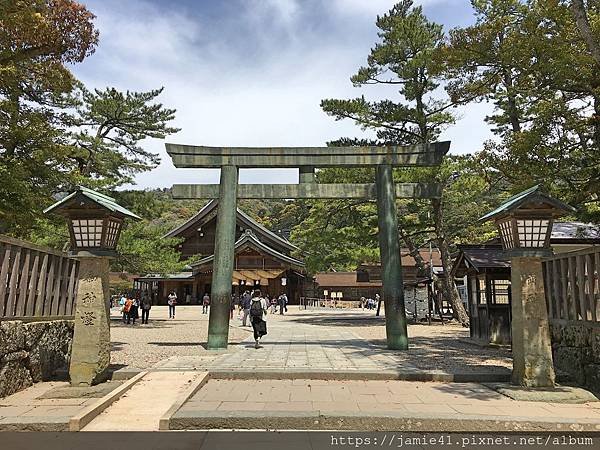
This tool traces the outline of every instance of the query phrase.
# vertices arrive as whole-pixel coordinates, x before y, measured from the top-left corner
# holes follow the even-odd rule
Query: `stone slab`
[[[111,375],[111,381],[120,381],[129,380],[144,371],[141,369],[130,367],[125,367],[114,371]]]
[[[510,380],[510,371],[496,373],[486,372],[447,373],[440,371],[430,371],[415,369],[408,369],[400,371],[386,370],[379,370],[320,368],[316,368],[312,370],[303,368],[292,368],[278,369],[274,368],[254,369],[235,368],[230,370],[219,369],[208,370],[212,379],[289,379],[293,380],[298,378],[320,380],[391,380],[414,381],[467,382],[506,382]]]
[[[163,415],[159,420],[159,430],[168,430],[170,418],[199,390],[208,382],[209,378],[208,372],[206,372],[200,376],[193,381],[187,390],[182,393],[167,411]]]
[[[498,432],[517,431],[524,432],[557,431],[600,431],[600,421],[581,419],[564,420],[560,419],[534,419],[526,417],[487,416],[448,414],[408,413],[401,411],[378,412],[374,411],[365,412],[291,411],[217,411],[181,410],[170,419],[169,426],[170,430],[223,429],[331,430],[392,431],[402,430],[408,432]]]
[[[529,388],[507,384],[486,384],[486,386],[514,400],[536,402],[547,402],[565,404],[579,404],[591,402],[598,402],[599,400],[594,394],[582,388],[570,386],[556,386],[554,389],[550,388]]]
[[[20,416],[16,417],[7,417],[0,419],[0,431],[42,431],[47,432],[64,431],[68,431],[69,427],[69,416]]]
[[[97,401],[85,408],[69,420],[69,431],[79,431],[98,415],[116,401],[135,384],[145,376],[147,372],[141,372],[133,378],[122,384],[112,391],[108,393]]]
[[[45,393],[37,398],[42,399],[61,399],[92,398],[100,398],[111,392],[122,384],[122,381],[111,381],[92,386],[66,386],[57,387]]]

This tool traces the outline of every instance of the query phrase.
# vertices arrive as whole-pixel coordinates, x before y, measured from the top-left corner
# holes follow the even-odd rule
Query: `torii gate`
[[[394,184],[392,176],[392,168],[402,166],[438,166],[450,148],[450,141],[442,142],[404,146],[340,147],[214,147],[166,144],[167,151],[176,168],[221,168],[220,185],[182,184],[173,184],[173,197],[177,199],[219,199],[212,283],[212,292],[207,345],[208,349],[222,349],[227,347],[228,339],[231,292],[231,281],[233,273],[237,199],[309,198],[354,199],[376,199],[378,210],[379,242],[382,268],[383,298],[385,306],[387,348],[392,349],[407,350],[408,344],[395,199],[400,198],[439,198],[441,191],[440,185],[408,183]],[[319,184],[315,182],[314,168],[333,167],[362,167],[373,166],[377,169],[375,184]],[[264,184],[238,185],[238,168],[299,168],[300,176],[299,184]]]

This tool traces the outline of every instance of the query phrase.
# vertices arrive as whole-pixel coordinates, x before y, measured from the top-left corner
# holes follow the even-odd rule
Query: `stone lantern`
[[[555,382],[548,317],[542,269],[542,257],[551,255],[550,240],[554,219],[559,216],[574,211],[572,207],[540,191],[539,186],[535,186],[512,197],[496,209],[482,217],[481,221],[494,220],[499,232],[504,250],[511,256],[511,324],[513,361],[512,384],[530,387],[553,387]]]
[[[75,325],[69,373],[72,385],[90,385],[104,380],[110,361],[109,260],[116,255],[116,249],[124,218],[139,220],[138,216],[116,203],[113,198],[84,187],[79,188],[45,210],[45,213],[56,213],[67,217],[70,235],[71,255],[79,260],[78,285],[75,313]]]

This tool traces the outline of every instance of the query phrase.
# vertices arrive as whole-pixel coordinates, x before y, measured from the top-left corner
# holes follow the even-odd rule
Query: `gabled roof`
[[[298,250],[298,248],[284,238],[273,232],[257,222],[239,208],[237,208],[237,215],[236,219],[245,226],[253,230],[258,234],[268,239],[270,239],[290,251]],[[193,216],[189,220],[170,231],[163,237],[175,237],[191,228],[197,227],[198,223],[203,221],[211,212],[215,211],[218,206],[218,200],[211,200]]]
[[[100,206],[110,210],[120,215],[141,221],[141,218],[117,203],[116,203],[115,199],[106,195],[80,185],[77,190],[71,193],[61,200],[47,208],[42,212],[46,213],[59,210],[66,207],[67,203],[79,195],[91,200]]]
[[[575,208],[560,201],[540,191],[540,185],[536,185],[511,197],[497,208],[483,216],[478,220],[483,221],[489,220],[499,215],[507,213],[511,210],[515,209],[524,204],[533,202],[546,203],[552,206],[556,209],[566,212],[574,212]]]
[[[300,269],[304,268],[304,263],[301,261],[292,257],[279,252],[265,244],[257,238],[251,230],[246,230],[236,242],[233,248],[238,251],[247,248],[251,248],[265,253],[289,264],[293,267]],[[214,255],[210,255],[199,260],[190,265],[194,270],[201,266],[211,263],[214,259]]]
[[[458,245],[460,251],[456,261],[453,266],[453,276],[464,261],[466,267],[472,267],[479,272],[484,269],[510,269],[511,265],[510,260],[510,256],[504,252],[501,245],[493,245],[485,244],[481,245]]]

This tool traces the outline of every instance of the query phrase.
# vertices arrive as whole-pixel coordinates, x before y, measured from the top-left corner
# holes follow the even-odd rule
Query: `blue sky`
[[[389,10],[395,3],[390,0],[82,0],[97,17],[96,23],[100,33],[100,43],[95,53],[72,70],[90,88],[116,87],[122,90],[145,90],[165,86],[165,91],[159,98],[162,103],[177,110],[175,125],[183,129],[165,141],[186,144],[225,146],[318,146],[338,137],[370,135],[349,121],[336,121],[321,112],[319,105],[322,98],[351,98],[363,94],[370,99],[398,96],[393,89],[376,87],[354,88],[348,80],[365,61],[370,49],[377,40],[376,16]],[[175,183],[218,183],[218,170],[175,169],[164,149],[164,141],[152,139],[144,142],[146,148],[161,155],[162,163],[156,170],[137,176],[135,188],[168,187]],[[489,105],[477,104],[458,110],[460,121],[441,137],[452,141],[451,153],[476,152],[491,134],[483,118],[492,111]],[[471,23],[473,18],[469,0],[421,0],[426,14],[447,29]],[[288,170],[243,170],[240,176],[242,183],[295,183],[298,171]]]

